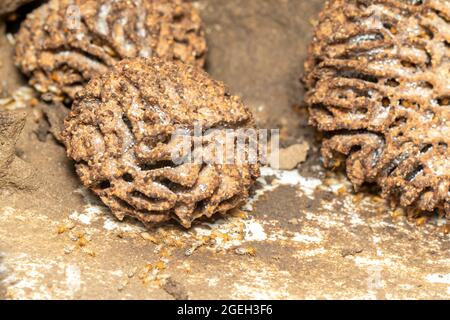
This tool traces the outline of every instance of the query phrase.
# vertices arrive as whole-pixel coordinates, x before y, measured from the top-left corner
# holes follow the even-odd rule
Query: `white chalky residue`
[[[66,285],[69,292],[73,295],[74,295],[80,290],[81,286],[81,272],[79,267],[75,265],[68,265],[66,268],[65,272],[66,278]]]
[[[103,228],[108,231],[112,231],[131,232],[142,232],[146,231],[146,227],[145,229],[144,226],[127,223],[122,222],[117,220],[109,214],[105,216],[105,220],[103,224]]]
[[[244,230],[245,236],[244,236],[246,241],[263,241],[267,239],[267,236],[262,225],[254,220],[249,220],[251,221],[245,221],[245,226]]]
[[[102,203],[101,202],[98,197],[95,196],[91,191],[86,188],[82,186],[83,187],[78,188],[75,190],[73,192],[82,196],[84,201],[87,205],[99,205]]]
[[[253,204],[263,195],[267,192],[275,189],[279,186],[275,184],[271,185],[272,184],[267,184],[266,180],[261,177],[256,180],[262,185],[262,187],[256,190],[254,195],[250,198],[242,208],[244,210],[249,211],[253,211]]]
[[[318,243],[322,242],[323,239],[322,238],[318,236],[314,236],[303,234],[296,232],[292,238],[293,241],[307,243]]]
[[[207,283],[209,287],[213,287],[217,286],[217,285],[219,281],[219,279],[217,278],[209,278],[208,280],[207,278]]]
[[[42,284],[45,279],[45,273],[54,267],[54,261],[47,261],[43,262],[33,259],[23,252],[15,256],[9,256],[6,263],[9,265],[7,277],[2,282],[2,283],[14,299],[22,300],[25,299],[39,300],[50,299],[52,298],[52,294],[49,290],[48,286]]]
[[[303,192],[303,193],[309,197],[312,197],[314,192],[316,188],[322,184],[322,180],[315,178],[308,178],[301,176],[298,170],[284,171],[286,170],[277,170],[267,167],[263,167],[261,170],[261,176],[270,176],[274,175],[279,181],[279,185],[285,185],[296,186],[300,188]]]
[[[114,276],[121,277],[124,275],[123,271],[121,270],[113,270],[115,271],[110,271],[110,274]]]
[[[98,14],[97,28],[100,34],[107,35],[109,34],[109,28],[107,20],[111,7],[112,6],[108,3],[104,4],[100,7],[99,16]]]
[[[267,239],[269,241],[284,241],[289,239],[282,230],[278,230],[280,231],[272,232],[270,233]]]
[[[317,249],[306,250],[302,250],[297,254],[295,254],[292,256],[300,259],[307,257],[317,257],[315,256],[326,254],[328,251],[324,248],[315,248]]]
[[[319,223],[321,227],[321,229],[329,229],[333,227],[341,227],[345,226],[345,224],[339,216],[336,217],[336,219],[330,219],[327,215],[323,215],[319,212],[313,213],[308,211],[304,211],[303,214],[305,219]]]
[[[425,279],[429,282],[433,283],[446,284],[450,285],[450,273],[448,274],[430,274],[425,277]]]
[[[266,269],[250,270],[245,270],[238,281],[234,284],[234,299],[242,299],[244,296],[246,299],[257,300],[287,299],[289,296],[288,288],[292,278],[289,272],[285,271],[273,270],[265,268]],[[275,277],[279,280],[279,285],[273,285],[273,280]]]
[[[5,207],[2,212],[0,216],[1,218],[5,219],[9,217],[15,213],[15,209],[11,207]]]
[[[350,223],[354,226],[366,225],[365,221],[361,219],[360,215],[354,210],[356,210],[355,205],[352,198],[350,197],[346,197],[343,202],[343,211],[349,213],[350,221]]]
[[[89,205],[85,206],[82,213],[80,213],[77,211],[72,212],[72,214],[68,217],[73,220],[78,221],[86,225],[90,225],[93,222],[99,219],[100,216],[103,215],[105,209],[104,207]]]
[[[253,205],[261,196],[267,192],[275,190],[278,186],[283,185],[288,185],[292,186],[299,187],[301,191],[309,197],[312,197],[315,189],[322,184],[321,180],[314,178],[306,178],[300,175],[297,170],[288,171],[282,170],[276,170],[269,167],[261,167],[261,177],[256,180],[262,185],[262,188],[258,188],[252,198],[250,198],[244,206],[242,210],[253,211]],[[275,176],[276,180],[272,184],[268,184],[264,178],[268,176]]]
[[[362,267],[375,266],[396,266],[398,269],[399,265],[398,264],[391,262],[393,261],[389,258],[383,259],[371,259],[359,256],[355,256],[357,257],[353,257],[355,264]]]

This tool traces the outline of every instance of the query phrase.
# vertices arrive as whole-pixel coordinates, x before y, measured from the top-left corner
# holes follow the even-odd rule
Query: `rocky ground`
[[[188,231],[171,224],[152,230],[146,230],[135,221],[118,222],[92,194],[81,186],[63,149],[48,132],[48,124],[30,96],[31,92],[13,66],[11,59],[11,37],[2,29],[0,41],[1,51],[2,109],[19,109],[2,123],[12,123],[19,127],[25,122],[22,133],[9,132],[10,136],[18,138],[14,153],[7,160],[0,156],[0,180],[5,187],[0,192],[0,296],[7,299],[60,298],[90,299],[103,298],[132,299],[240,299],[401,298],[450,298],[450,242],[444,222],[436,218],[408,220],[403,211],[390,208],[383,200],[369,192],[354,194],[348,182],[341,174],[324,172],[318,160],[316,134],[308,126],[302,103],[303,94],[299,81],[314,21],[324,1],[274,0],[200,0],[195,2],[206,24],[209,47],[208,70],[217,79],[223,80],[251,106],[262,128],[281,128],[283,146],[290,146],[306,141],[310,146],[307,160],[294,170],[286,171],[264,168],[251,200],[240,210],[236,210],[227,217],[204,221]],[[15,177],[2,170],[4,161],[16,161]],[[286,152],[284,157],[294,157],[293,153]]]

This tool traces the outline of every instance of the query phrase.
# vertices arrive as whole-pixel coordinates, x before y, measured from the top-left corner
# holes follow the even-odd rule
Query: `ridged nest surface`
[[[138,58],[119,62],[111,71],[100,77],[96,77],[77,95],[70,114],[65,121],[65,129],[62,135],[68,154],[76,163],[76,170],[84,185],[93,190],[120,220],[126,215],[135,217],[148,226],[172,219],[178,220],[184,227],[190,227],[194,220],[201,217],[210,217],[216,213],[224,213],[242,204],[248,197],[250,188],[259,174],[259,165],[250,161],[217,162],[213,161],[187,161],[180,163],[174,160],[174,154],[183,158],[188,151],[194,153],[203,152],[204,159],[211,160],[215,155],[212,147],[216,142],[224,139],[224,132],[231,129],[252,129],[254,123],[251,114],[238,97],[230,95],[222,83],[213,80],[200,68],[178,62],[170,62],[155,58],[150,59]],[[180,145],[201,125],[203,136],[199,141],[204,148],[193,148],[197,140],[189,140],[187,147],[180,151]],[[173,134],[182,130],[185,134],[177,136]]]
[[[107,72],[110,66],[125,58],[157,56],[169,60],[173,59],[200,66],[204,64],[206,45],[201,19],[192,4],[185,0],[51,0],[31,13],[22,24],[16,38],[16,63],[25,74],[30,77],[30,83],[44,95],[45,100],[54,100],[64,98],[74,99],[75,95],[95,74]]]
[[[320,130],[326,132],[322,150],[325,165],[329,167],[337,166],[343,157],[346,161],[347,175],[357,189],[365,182],[374,183],[380,186],[385,197],[398,200],[401,205],[414,211],[440,211],[450,217],[450,0],[333,0],[327,2],[318,22],[306,67],[305,82],[307,91],[306,100],[310,110],[310,122]]]

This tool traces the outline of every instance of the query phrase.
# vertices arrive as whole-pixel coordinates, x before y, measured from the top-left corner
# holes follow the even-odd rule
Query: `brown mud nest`
[[[174,218],[186,227],[190,227],[194,220],[204,216],[209,217],[216,213],[224,213],[242,204],[248,197],[250,188],[259,173],[259,166],[248,161],[221,164],[207,159],[215,154],[207,148],[223,138],[223,132],[228,130],[254,128],[251,114],[238,97],[230,95],[223,84],[210,79],[208,75],[199,68],[179,62],[164,61],[158,58],[123,60],[106,74],[92,79],[84,89],[80,91],[65,122],[65,129],[62,134],[69,156],[76,162],[76,170],[84,185],[93,190],[120,220],[127,215],[135,217],[148,226]],[[197,139],[188,140],[188,148],[179,149],[183,141],[198,127],[202,128],[201,148],[192,149]],[[177,163],[174,159],[174,154],[184,157],[191,151],[197,159],[196,151],[208,155],[203,161]],[[184,131],[182,135],[173,135],[180,130]]]
[[[329,167],[338,166],[341,159],[346,159],[346,168],[348,176],[357,190],[365,182],[374,183],[381,187],[383,196],[393,199],[413,211],[444,212],[450,219],[450,4],[448,0],[334,0],[328,2],[320,17],[306,65],[305,84],[308,91],[306,99],[310,109],[310,123],[325,133],[322,150],[325,165]]]
[[[169,60],[173,59],[200,66],[204,64],[206,45],[201,19],[191,3],[184,0],[121,0],[117,1],[103,0],[51,0],[31,13],[23,23],[17,35],[15,60],[20,69],[30,78],[30,84],[42,93],[45,100],[60,100],[67,97],[72,100],[77,92],[96,74],[107,72],[110,66],[125,58],[158,56]]]

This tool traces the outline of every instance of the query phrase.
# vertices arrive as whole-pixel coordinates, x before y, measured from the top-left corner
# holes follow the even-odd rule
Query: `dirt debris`
[[[308,142],[304,142],[300,144],[295,144],[288,147],[284,148],[279,151],[279,167],[276,169],[285,170],[291,170],[296,168],[299,164],[304,162],[307,158],[308,152],[310,148]]]
[[[189,298],[188,292],[186,290],[184,286],[184,285],[177,281],[172,278],[167,278],[161,285],[164,290],[176,300],[188,300]]]

